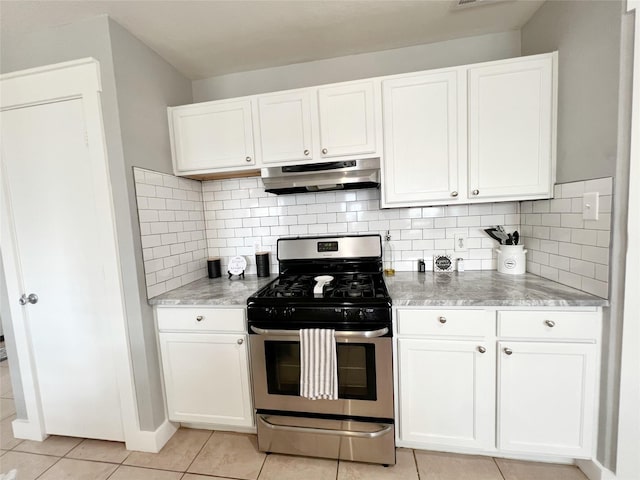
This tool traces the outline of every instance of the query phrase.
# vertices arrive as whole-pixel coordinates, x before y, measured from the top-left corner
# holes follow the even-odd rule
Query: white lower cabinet
[[[511,342],[499,342],[498,369],[499,380],[498,407],[498,448],[503,451],[529,453],[550,453],[576,458],[589,458],[592,453],[593,422],[595,405],[596,349],[595,344]]]
[[[597,410],[598,354],[602,313],[598,311],[498,311],[419,309],[397,308],[396,313],[397,330],[399,445],[449,451],[555,456],[575,458],[593,458]]]
[[[179,422],[238,427],[250,427],[254,425],[248,362],[247,334],[244,325],[244,309],[175,308],[157,309],[160,347],[165,391],[169,420]],[[230,328],[238,331],[229,332]]]
[[[400,378],[400,435],[404,441],[427,443],[431,445],[446,445],[476,448],[489,448],[493,445],[494,405],[494,379],[495,351],[492,345],[482,341],[398,339]]]

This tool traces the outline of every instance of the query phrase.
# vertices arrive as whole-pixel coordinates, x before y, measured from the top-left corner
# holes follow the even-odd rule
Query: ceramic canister
[[[526,270],[526,256],[527,250],[525,250],[523,245],[501,245],[497,250],[497,269],[499,273],[512,274],[524,274]]]

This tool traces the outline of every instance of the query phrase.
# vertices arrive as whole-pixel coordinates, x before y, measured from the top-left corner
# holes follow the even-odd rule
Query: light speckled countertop
[[[254,275],[245,275],[244,279],[234,277],[231,281],[225,276],[213,279],[203,278],[190,283],[178,288],[152,298],[148,301],[152,305],[182,305],[187,306],[191,305],[232,306],[246,306],[248,297],[263,286],[275,279],[278,276],[274,274],[269,277],[258,277]]]
[[[468,271],[460,273],[437,273],[397,272],[395,277],[384,277],[394,306],[494,306],[563,307],[606,306],[609,301],[532,274],[516,275],[501,274],[494,271]],[[276,278],[275,274],[270,277],[259,278],[254,275],[247,275],[244,280],[236,277],[231,281],[225,277],[214,279],[204,278],[150,299],[149,303],[153,305],[192,305],[245,306],[248,297],[267,283]]]
[[[398,272],[392,277],[385,277],[385,281],[391,296],[394,306],[513,306],[542,307],[605,306],[609,304],[606,300],[532,274],[515,275],[503,274],[493,271],[464,271],[466,272],[438,273]]]

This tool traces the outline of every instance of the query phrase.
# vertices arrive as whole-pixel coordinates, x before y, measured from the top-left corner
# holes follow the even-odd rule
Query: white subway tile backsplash
[[[523,238],[523,242],[528,250],[527,271],[591,293],[606,298],[608,294],[609,258],[609,248],[611,224],[611,206],[612,178],[602,178],[593,180],[574,182],[555,186],[556,198],[548,201],[544,200],[520,203],[522,224],[520,228]],[[600,198],[599,219],[595,221],[582,220],[582,196],[584,192],[599,192]],[[541,213],[538,217],[534,212],[546,212],[551,213]]]
[[[147,287],[147,294],[149,298],[197,279],[206,276],[207,243],[205,239],[205,224],[202,186],[200,181],[184,179],[134,167],[134,172],[143,257]]]

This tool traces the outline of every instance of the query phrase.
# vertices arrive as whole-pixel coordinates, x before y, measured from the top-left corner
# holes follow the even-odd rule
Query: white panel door
[[[469,90],[468,108],[469,122],[468,142],[469,176],[468,188],[470,198],[486,199],[513,196],[522,197],[539,195],[548,197],[552,196],[552,169],[555,168],[552,137],[555,109],[553,86],[553,55],[542,58],[520,59],[482,67],[471,67],[468,72]]]
[[[482,341],[463,341],[400,339],[398,343],[399,367],[400,437],[402,441],[418,443],[427,446],[485,448],[492,448],[494,441],[494,427],[495,349],[493,343]]]
[[[428,202],[444,200],[454,202],[460,198],[459,193],[458,102],[457,70],[448,71],[383,81],[383,125],[384,137],[383,206],[394,206],[424,205]]]
[[[586,344],[516,342],[499,342],[498,365],[498,448],[506,452],[545,453],[576,458],[591,458],[594,421],[596,344]]]
[[[114,317],[124,312],[113,312],[114,299],[120,295],[119,285],[108,281],[105,245],[115,240],[105,236],[104,222],[108,222],[97,199],[95,182],[108,180],[98,174],[104,167],[94,165],[86,142],[83,100],[74,99],[2,112],[2,166],[12,219],[20,285],[27,294],[36,293],[39,302],[22,307],[32,354],[46,433],[113,440],[124,440],[119,393],[114,362],[113,322],[123,321]]]
[[[255,165],[251,102],[248,98],[239,100],[215,102],[171,108],[170,113],[174,166],[176,173],[195,171],[202,171]]]
[[[313,151],[311,113],[311,90],[307,90],[299,92],[273,95],[258,96],[259,141],[261,149],[261,158],[263,163],[311,160]]]
[[[164,333],[160,332],[160,340],[165,388],[170,420],[176,421],[239,426],[253,426],[253,412],[251,399],[246,338],[246,334]]]
[[[367,81],[329,87],[319,87],[318,93],[320,124],[320,151],[321,157],[356,156],[376,153],[376,122],[375,91],[373,81]]]

